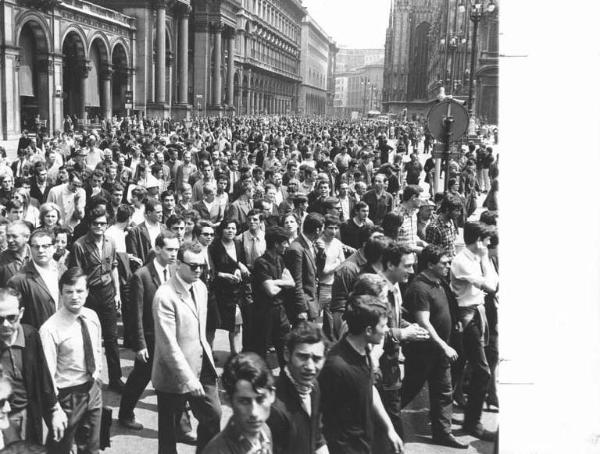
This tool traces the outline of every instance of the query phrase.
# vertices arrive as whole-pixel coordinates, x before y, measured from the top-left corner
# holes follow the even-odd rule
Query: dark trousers
[[[59,442],[54,441],[50,432],[47,444],[48,454],[69,454],[75,440],[78,454],[97,454],[99,450],[99,444],[102,408],[102,398],[101,389],[98,383],[94,381],[91,385],[75,387],[71,389],[59,390],[58,400],[68,419],[68,424],[63,437]]]
[[[270,305],[261,303],[260,305],[256,305],[253,337],[254,341],[251,350],[254,351],[266,360],[267,350],[271,342],[276,350],[279,365],[282,369],[286,364],[284,355],[285,339],[287,335],[291,330],[290,324],[285,310],[282,305]]]
[[[480,325],[481,321],[479,313],[475,311],[474,317],[464,328],[462,335],[462,356],[457,363],[457,372],[464,368],[465,360],[471,365],[471,378],[468,391],[468,401],[465,411],[464,426],[474,425],[480,422],[484,401],[490,378],[490,369],[485,354]]]
[[[404,438],[403,426],[401,419],[401,411],[402,407],[401,402],[401,393],[400,389],[386,390],[379,388],[379,391],[383,405],[389,416],[395,430],[400,437]]]
[[[88,297],[85,306],[95,311],[101,324],[102,334],[107,361],[108,369],[109,382],[117,382],[122,376],[119,349],[117,341],[118,336],[117,331],[117,313],[114,298],[114,290],[111,286],[100,288],[90,288]]]
[[[429,345],[407,345],[404,350],[405,356],[405,376],[402,383],[401,394],[402,407],[409,404],[421,390],[426,380],[429,386],[430,414],[433,437],[451,433],[452,419],[452,388],[450,366],[449,360],[438,346]]]
[[[134,419],[134,410],[140,398],[151,379],[154,348],[154,339],[147,339],[148,351],[149,358],[145,363],[136,359],[132,370],[127,379],[122,395],[120,405],[118,418],[123,420]],[[184,434],[191,431],[191,427],[188,415],[183,410],[178,420],[179,421],[177,434]]]
[[[214,436],[220,432],[221,407],[216,384],[203,384],[205,395],[201,397],[195,397],[188,394],[179,394],[157,391],[158,411],[158,454],[177,454],[176,443],[177,427],[179,420],[178,416],[185,407],[187,401],[194,416],[198,420],[197,433],[197,454],[201,453],[203,449]]]
[[[485,302],[486,317],[488,321],[489,335],[489,340],[488,344],[485,348],[485,352],[491,374],[486,401],[490,404],[498,405],[498,399],[496,383],[496,371],[499,360],[498,337],[498,317],[495,297],[487,294]]]

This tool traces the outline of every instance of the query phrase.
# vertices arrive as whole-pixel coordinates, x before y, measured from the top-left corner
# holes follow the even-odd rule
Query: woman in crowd
[[[39,224],[40,228],[52,229],[57,226],[61,225],[61,215],[60,208],[55,204],[51,202],[46,203],[42,204],[39,210]]]
[[[217,238],[209,247],[209,252],[215,268],[214,290],[221,321],[221,328],[229,332],[230,354],[235,354],[239,351],[238,347],[242,321],[241,307],[244,302],[245,292],[245,284],[250,273],[245,264],[244,250],[241,242],[235,239],[239,228],[238,224],[235,220],[225,219],[220,223],[217,234]]]

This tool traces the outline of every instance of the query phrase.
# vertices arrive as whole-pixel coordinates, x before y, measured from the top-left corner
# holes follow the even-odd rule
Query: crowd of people
[[[450,161],[447,190],[434,191],[436,165],[430,153],[433,138],[419,122],[380,122],[298,117],[245,116],[197,118],[192,122],[136,118],[103,123],[98,130],[77,131],[73,124],[52,136],[22,133],[15,160],[7,163],[5,150],[0,149],[0,398],[1,446],[18,446],[54,453],[96,453],[104,445],[101,374],[103,349],[108,371],[107,390],[121,394],[117,423],[134,432],[144,428],[135,418],[135,406],[151,381],[158,403],[158,453],[175,454],[178,441],[195,445],[198,453],[367,453],[404,452],[402,412],[428,381],[432,442],[461,449],[469,447],[452,434],[453,408],[464,408],[463,431],[482,440],[497,441],[497,433],[483,429],[481,418],[484,407],[498,411],[495,374],[497,363],[498,248],[497,221],[498,157],[487,140],[464,144],[461,159]],[[213,353],[216,330],[228,332],[229,355],[220,378]],[[119,318],[123,325],[122,345],[135,353],[134,367],[124,381],[120,356]],[[234,414],[221,429],[221,387]],[[486,210],[473,218],[482,193]]]

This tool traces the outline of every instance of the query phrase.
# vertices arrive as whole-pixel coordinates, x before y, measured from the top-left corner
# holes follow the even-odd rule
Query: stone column
[[[105,109],[105,113],[104,117],[109,121],[112,117],[112,86],[113,70],[112,65],[106,65],[102,71],[102,76],[103,92],[104,96],[103,103]]]
[[[182,104],[189,104],[188,95],[188,82],[189,64],[188,60],[189,52],[189,18],[191,10],[187,5],[182,11],[179,27],[179,69],[178,73],[179,83],[179,88],[178,101]]]
[[[235,36],[235,32],[232,31],[227,34],[228,57],[227,66],[227,98],[226,102],[229,107],[234,107],[234,52]]]
[[[157,69],[156,92],[156,102],[163,105],[166,101],[165,91],[166,85],[166,0],[156,0],[157,12],[157,24],[156,28],[157,32],[156,38],[157,46],[157,55],[156,59]]]
[[[80,77],[81,75],[80,84],[80,113],[79,117],[82,121],[87,119],[86,105],[87,103],[87,93],[88,77],[90,69],[90,62],[87,60],[82,60],[80,63]]]
[[[214,107],[221,107],[222,84],[221,75],[222,51],[222,39],[221,32],[223,28],[221,24],[218,24],[213,27],[214,45],[213,77],[213,96],[212,103]]]

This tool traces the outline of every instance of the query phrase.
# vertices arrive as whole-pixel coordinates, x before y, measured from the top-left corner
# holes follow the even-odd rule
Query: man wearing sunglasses
[[[197,432],[197,452],[201,452],[204,447],[220,430],[221,407],[216,386],[217,375],[211,348],[206,337],[207,315],[207,289],[201,278],[205,264],[202,245],[195,243],[187,242],[180,246],[177,256],[178,265],[176,273],[163,285],[158,288],[153,301],[153,313],[155,332],[155,346],[152,371],[152,383],[157,392],[158,410],[158,426],[159,454],[176,454],[177,415],[188,402],[195,417],[198,421]]]
[[[88,278],[89,293],[85,305],[96,312],[102,326],[102,332],[107,360],[109,380],[109,388],[118,393],[122,392],[124,384],[121,379],[122,375],[121,371],[119,349],[117,342],[117,312],[120,308],[120,291],[118,267],[115,244],[112,239],[106,237],[107,221],[106,209],[98,205],[89,212],[89,230],[87,234],[80,238],[73,244],[72,251],[69,257],[69,267],[77,266],[83,269]]]
[[[27,440],[43,444],[43,419],[51,423],[49,430],[55,440],[60,440],[67,424],[67,419],[55,396],[54,387],[39,335],[36,329],[21,323],[24,310],[23,301],[13,289],[0,288],[0,362],[3,372],[12,384],[13,391],[9,399],[10,411],[8,415],[9,427],[2,430],[5,445],[18,440]],[[0,408],[4,407],[0,401]]]

